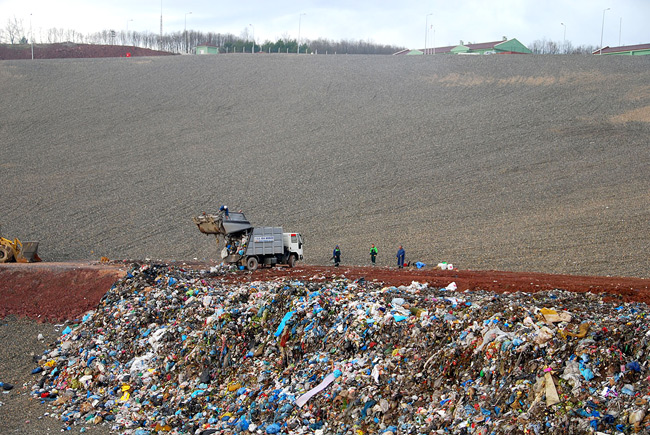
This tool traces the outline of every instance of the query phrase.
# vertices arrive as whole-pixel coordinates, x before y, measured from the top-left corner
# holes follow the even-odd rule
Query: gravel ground
[[[648,136],[650,132],[650,56],[375,56],[219,55],[154,58],[0,61],[0,120],[0,182],[3,205],[3,234],[13,237],[41,240],[40,256],[51,261],[109,258],[211,259],[217,256],[213,239],[200,234],[189,218],[203,211],[214,211],[222,204],[245,211],[253,224],[278,225],[305,235],[307,263],[324,264],[336,243],[341,245],[345,263],[365,263],[370,242],[380,247],[379,264],[392,264],[398,243],[405,246],[408,258],[431,264],[446,260],[462,268],[649,277],[650,213]]]
[[[14,385],[13,389],[0,395],[0,426],[2,434],[38,434],[59,433],[64,427],[62,422],[49,416],[49,407],[30,396],[31,386],[38,380],[37,375],[31,375],[31,370],[37,366],[33,361],[33,355],[41,356],[42,352],[50,347],[60,335],[64,327],[60,324],[44,323],[38,323],[32,320],[21,319],[10,316],[0,320],[0,341],[2,348],[0,355],[0,381]],[[85,433],[91,435],[102,435],[110,433],[110,427],[102,425],[88,425]],[[81,427],[73,427],[69,433],[80,433]],[[43,335],[44,340],[38,340],[39,333]]]

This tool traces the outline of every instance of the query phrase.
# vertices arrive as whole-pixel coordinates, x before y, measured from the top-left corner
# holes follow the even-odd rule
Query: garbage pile
[[[221,434],[247,433],[268,434],[488,434],[523,433],[534,434],[635,433],[648,430],[650,423],[648,309],[644,304],[607,302],[603,296],[561,291],[501,294],[434,289],[414,281],[410,286],[384,287],[381,283],[317,276],[305,281],[281,280],[230,285],[204,271],[188,271],[165,265],[135,265],[127,276],[114,285],[94,312],[86,314],[77,326],[67,328],[54,349],[45,352],[33,372],[39,379],[31,392],[52,407],[51,415],[60,419],[64,428],[83,431],[92,424],[108,424],[120,433],[142,435],[158,433]]]

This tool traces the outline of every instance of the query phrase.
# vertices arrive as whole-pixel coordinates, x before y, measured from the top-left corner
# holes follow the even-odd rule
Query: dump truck
[[[39,242],[33,241],[28,241],[22,242],[16,238],[12,240],[0,236],[0,263],[15,262],[27,263],[28,262],[39,262],[41,260],[37,253]]]
[[[269,266],[284,264],[293,267],[297,261],[303,260],[303,241],[300,233],[284,233],[282,227],[254,227],[245,216],[243,212],[229,212],[227,208],[222,207],[217,214],[204,214],[191,218],[201,233],[215,236],[218,249],[222,240],[221,257],[224,263],[236,264],[245,267],[249,270],[256,270],[260,265]]]

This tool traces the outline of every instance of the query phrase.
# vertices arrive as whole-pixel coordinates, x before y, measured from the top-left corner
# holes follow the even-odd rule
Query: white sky
[[[536,40],[546,39],[562,43],[566,31],[566,41],[576,46],[585,45],[599,46],[602,29],[604,46],[615,46],[622,45],[650,43],[650,0],[457,0],[404,0],[398,1],[376,0],[281,0],[269,1],[251,0],[242,2],[207,0],[6,0],[0,0],[0,29],[6,29],[8,20],[19,19],[28,34],[31,22],[36,42],[45,42],[46,30],[52,28],[69,29],[88,34],[108,29],[160,33],[161,4],[164,33],[183,31],[186,23],[188,30],[242,35],[246,29],[258,43],[288,37],[297,40],[299,31],[302,39],[369,40],[375,43],[423,49],[427,34],[427,47],[453,45],[463,42],[486,42],[499,40],[504,36],[516,38],[527,46]]]

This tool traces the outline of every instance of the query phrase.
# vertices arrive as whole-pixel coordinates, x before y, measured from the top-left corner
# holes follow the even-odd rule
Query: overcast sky
[[[599,46],[603,29],[603,46],[614,46],[623,45],[650,43],[650,0],[461,0],[454,2],[447,0],[326,0],[224,1],[206,0],[28,0],[0,0],[0,28],[6,28],[8,20],[19,19],[28,33],[31,21],[35,42],[46,42],[46,30],[52,28],[72,29],[87,34],[109,29],[159,33],[162,8],[163,33],[183,31],[186,25],[188,30],[243,35],[246,31],[259,42],[287,37],[312,39],[323,38],[334,40],[367,40],[377,43],[411,48],[456,45],[460,42],[487,42],[499,40],[503,37],[516,38],[526,45],[544,39],[562,42],[566,31],[566,40],[575,46],[586,45]]]

